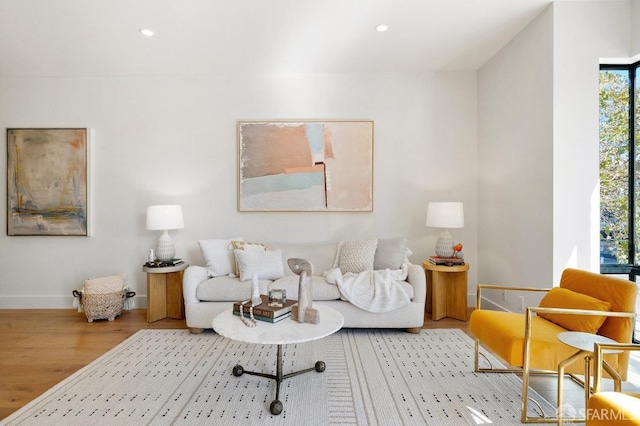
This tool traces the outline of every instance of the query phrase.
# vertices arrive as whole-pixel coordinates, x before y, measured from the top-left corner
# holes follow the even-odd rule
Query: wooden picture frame
[[[281,121],[237,121],[238,150],[238,212],[281,211],[310,212],[373,212],[373,121],[303,120],[285,120]]]
[[[88,236],[88,128],[15,128],[7,130],[7,236]]]

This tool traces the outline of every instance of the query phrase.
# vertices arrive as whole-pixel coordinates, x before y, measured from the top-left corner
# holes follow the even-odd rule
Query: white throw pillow
[[[355,273],[359,273],[364,271],[373,270],[375,254],[378,242],[378,239],[368,239],[366,240],[357,240],[345,241],[341,246],[339,254],[339,260],[338,265],[342,273],[346,273],[350,272]]]
[[[245,242],[240,240],[231,242],[232,250],[256,251],[267,251],[267,246],[261,243]],[[234,259],[235,265],[235,272],[237,270],[239,275],[240,268],[238,264],[237,259]]]
[[[263,251],[249,251],[236,249],[234,252],[239,269],[239,275],[240,281],[244,281],[251,280],[255,272],[260,280],[275,280],[285,276],[281,250]]]
[[[228,275],[236,273],[235,262],[233,250],[231,243],[233,241],[242,241],[242,237],[237,238],[221,239],[197,240],[206,263],[206,268],[209,270],[212,277]]]

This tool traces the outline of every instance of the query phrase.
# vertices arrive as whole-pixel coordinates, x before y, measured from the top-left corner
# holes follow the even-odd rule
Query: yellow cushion
[[[589,400],[588,405],[586,426],[640,425],[640,399],[635,395],[613,392],[600,392],[592,395]]]
[[[636,300],[638,285],[634,282],[612,275],[603,275],[587,271],[567,268],[562,275],[559,287],[564,288],[611,303],[610,311],[621,312],[635,312]],[[634,327],[634,321],[629,318],[622,318],[608,317],[597,333],[619,342],[630,342],[632,331]],[[619,357],[626,360],[630,352],[624,351]]]
[[[524,362],[523,354],[524,350],[525,315],[509,312],[477,309],[472,312],[469,322],[470,331],[488,348],[509,364],[513,366],[522,366]],[[534,369],[557,371],[559,363],[577,352],[576,349],[562,343],[557,338],[558,333],[566,331],[563,327],[541,318],[532,316],[530,363],[530,367]],[[584,374],[584,362],[574,362],[566,368],[566,373]],[[618,370],[617,355],[608,354],[604,357],[613,368]]]
[[[578,309],[587,310],[610,311],[611,304],[586,295],[563,288],[554,288],[548,292],[538,305],[541,307]],[[590,333],[596,333],[607,318],[604,316],[538,313],[538,316],[561,326],[569,330]]]
[[[523,366],[525,316],[521,314],[500,311],[484,310],[474,310],[471,315],[469,325],[471,332],[487,347],[512,366]],[[559,362],[575,353],[575,349],[561,343],[557,338],[557,334],[567,330],[539,317],[532,317],[531,359],[531,367],[536,369],[551,370],[556,370]]]

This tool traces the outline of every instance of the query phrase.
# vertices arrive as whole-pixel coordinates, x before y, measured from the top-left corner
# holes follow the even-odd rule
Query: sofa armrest
[[[419,302],[426,303],[426,278],[424,270],[421,265],[412,264],[409,265],[407,281],[412,285],[414,289],[413,302]]]
[[[198,285],[210,278],[207,269],[201,266],[197,266],[189,266],[185,271],[183,277],[183,295],[185,304],[200,303],[196,296],[196,290]]]

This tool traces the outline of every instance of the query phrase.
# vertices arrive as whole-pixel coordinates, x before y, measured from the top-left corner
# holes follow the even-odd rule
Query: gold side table
[[[432,313],[432,320],[438,320],[445,317],[453,318],[464,321],[467,321],[467,285],[469,264],[451,266],[435,265],[428,260],[423,262],[423,267],[425,270],[427,286],[427,294],[425,310]]]
[[[147,273],[147,322],[153,322],[165,318],[184,319],[184,302],[182,288],[182,279],[184,270],[190,265],[187,262],[179,265],[167,267],[151,267],[143,266],[143,271]]]

